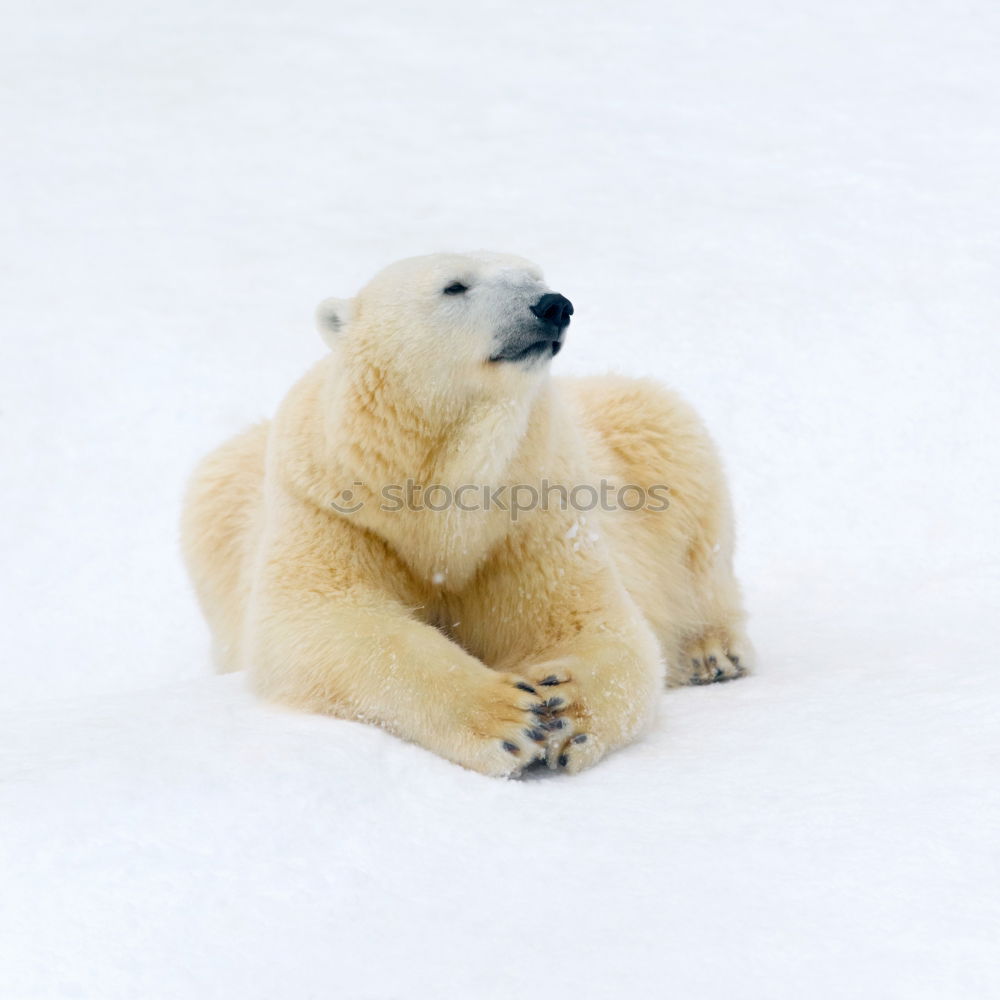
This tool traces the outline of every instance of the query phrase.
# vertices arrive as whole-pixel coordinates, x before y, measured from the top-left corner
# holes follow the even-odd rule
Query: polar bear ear
[[[349,299],[329,298],[324,300],[318,305],[315,315],[317,328],[328,346],[333,347],[343,333],[350,322],[353,314],[353,301]]]

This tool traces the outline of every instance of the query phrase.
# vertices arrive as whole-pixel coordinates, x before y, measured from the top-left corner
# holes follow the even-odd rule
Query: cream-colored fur
[[[514,257],[444,254],[401,262],[380,274],[351,302],[328,300],[319,310],[320,327],[334,350],[290,390],[274,421],[253,427],[210,454],[193,474],[181,528],[186,560],[212,633],[220,670],[246,669],[263,696],[307,710],[371,722],[477,772],[510,775],[539,757],[572,773],[637,738],[651,721],[661,685],[724,679],[742,673],[749,663],[739,592],[732,573],[732,525],[726,489],[716,454],[699,420],[681,400],[652,381],[613,377],[551,380],[547,360],[489,361],[501,345],[536,323],[528,307],[547,291],[535,266]],[[539,509],[520,512],[516,521],[505,510],[383,510],[382,488],[411,482],[457,488],[464,484],[597,484],[603,479],[615,484],[669,485],[669,507],[658,511]],[[465,294],[442,294],[456,280],[469,287]]]

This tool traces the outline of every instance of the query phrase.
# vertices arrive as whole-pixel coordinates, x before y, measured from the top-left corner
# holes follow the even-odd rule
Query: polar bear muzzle
[[[564,333],[570,322],[574,309],[569,299],[558,293],[546,293],[529,309],[536,319],[520,328],[509,339],[500,352],[490,357],[490,362],[520,362],[554,357],[562,347]]]

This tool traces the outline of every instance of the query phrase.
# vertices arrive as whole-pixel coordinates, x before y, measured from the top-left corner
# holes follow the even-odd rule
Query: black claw
[[[541,723],[541,728],[547,731],[555,731],[564,728],[566,721],[560,718]]]
[[[502,745],[505,750],[512,754],[515,754],[519,753],[519,747],[515,744],[509,741],[503,741]]]
[[[698,670],[701,664],[699,658],[693,658],[691,661],[692,667],[694,670]]]
[[[556,675],[553,674],[548,676],[538,683],[543,686],[554,686],[562,683]]]
[[[586,742],[589,736],[585,733],[580,733],[572,738],[572,742],[576,744],[581,744]]]
[[[545,740],[545,736],[541,729],[525,729],[524,734],[530,739],[537,742],[542,742]]]
[[[563,754],[558,757],[558,762],[559,766],[563,767],[567,766],[568,762],[568,755]]]
[[[530,685],[524,682],[518,682],[515,686],[519,689],[533,694],[537,694],[537,690]]]
[[[717,660],[716,656],[712,655],[707,658],[707,665],[712,668],[717,668]]]
[[[734,654],[727,654],[729,658],[734,665],[739,666],[740,662],[739,656]]]
[[[543,702],[538,704],[531,706],[530,711],[534,714],[540,716],[548,713],[547,703]]]
[[[559,697],[555,697],[548,700],[546,704],[550,709],[554,709],[564,704],[564,699]]]

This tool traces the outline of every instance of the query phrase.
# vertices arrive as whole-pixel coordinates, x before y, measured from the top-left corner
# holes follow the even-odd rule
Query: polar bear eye
[[[443,294],[450,295],[457,295],[462,294],[468,291],[468,286],[456,281],[443,289]]]

